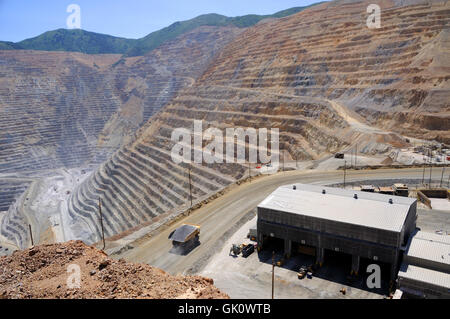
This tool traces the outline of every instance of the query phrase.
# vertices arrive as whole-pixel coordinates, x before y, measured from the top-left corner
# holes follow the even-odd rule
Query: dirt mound
[[[219,291],[213,284],[213,280],[198,276],[173,276],[159,269],[143,264],[128,263],[122,259],[117,261],[109,258],[104,252],[92,246],[88,246],[81,241],[71,241],[64,243],[38,246],[25,250],[15,252],[10,256],[0,258],[0,298],[161,298],[165,299],[182,298],[230,298],[225,294]],[[80,276],[77,282],[76,271],[78,267]]]

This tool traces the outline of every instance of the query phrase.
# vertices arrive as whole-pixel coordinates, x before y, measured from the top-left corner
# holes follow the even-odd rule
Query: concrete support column
[[[316,247],[316,264],[317,264],[321,267],[323,265],[324,259],[324,248],[320,247]]]
[[[321,235],[319,234],[317,239],[318,241],[316,249],[316,265],[318,265],[321,267],[322,267],[324,260],[324,248],[323,248],[321,243],[322,239]]]
[[[397,276],[398,269],[398,265],[397,261],[392,264],[391,263],[390,280],[390,289],[393,285]]]
[[[258,231],[257,232],[257,243],[258,251],[260,251],[263,247],[263,236],[262,232]]]
[[[360,263],[360,256],[356,255],[352,255],[352,262],[351,275],[358,275],[359,271]]]
[[[286,258],[290,258],[291,256],[292,245],[292,241],[288,239],[284,239],[284,250],[285,256]]]
[[[395,284],[395,279],[397,275],[397,269],[396,265],[391,265],[391,270],[389,284],[389,292],[392,292],[393,288]]]

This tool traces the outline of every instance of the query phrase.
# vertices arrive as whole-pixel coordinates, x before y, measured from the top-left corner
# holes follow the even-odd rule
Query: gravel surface
[[[308,170],[306,171],[288,171],[252,179],[252,181],[232,188],[223,195],[209,202],[182,219],[153,236],[135,242],[132,249],[127,250],[114,256],[115,259],[123,258],[129,261],[149,264],[165,270],[172,274],[191,274],[204,268],[214,254],[220,252],[220,246],[229,239],[230,232],[236,231],[235,225],[249,212],[255,209],[260,202],[279,186],[297,182],[320,185],[328,185],[341,183],[343,179],[343,171],[323,172]],[[364,180],[364,184],[369,184],[376,180],[380,181],[393,180],[397,181],[410,180],[422,180],[422,168],[406,169],[349,170],[347,170],[347,184],[354,182],[359,186]],[[172,244],[168,237],[171,231],[184,223],[196,224],[201,226],[200,240],[201,244],[185,255],[178,255],[171,252]],[[441,172],[433,169],[432,180],[439,180]],[[431,219],[430,227],[434,227],[434,223]]]
[[[127,263],[124,259],[116,260],[110,259],[104,252],[94,247],[85,245],[82,241],[72,241],[64,243],[38,246],[26,250],[16,251],[10,256],[0,257],[0,298],[150,298],[166,299],[179,298],[199,299],[210,298],[229,298],[215,287],[212,279],[199,276],[173,276],[160,269],[144,264]],[[76,268],[80,269],[77,282]]]

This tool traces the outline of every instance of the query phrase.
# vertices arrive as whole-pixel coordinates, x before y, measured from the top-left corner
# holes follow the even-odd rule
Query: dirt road
[[[251,217],[248,213],[254,211],[258,204],[275,189],[282,185],[296,182],[316,184],[329,184],[341,182],[343,178],[343,171],[337,171],[319,172],[315,171],[290,171],[262,177],[240,186],[235,187],[223,196],[209,203],[155,236],[140,243],[134,248],[124,252],[114,258],[124,258],[129,261],[146,263],[163,269],[173,274],[182,273],[195,273],[201,270],[212,256],[221,249],[227,238],[237,230],[239,225],[244,223],[243,217]],[[183,223],[193,223],[201,226],[200,242],[202,243],[185,256],[176,254],[171,252],[172,245],[168,238],[170,232]],[[363,181],[379,179],[422,179],[422,169],[418,168],[411,169],[394,169],[347,171],[347,181]],[[434,179],[440,179],[440,173],[436,170],[433,174]]]

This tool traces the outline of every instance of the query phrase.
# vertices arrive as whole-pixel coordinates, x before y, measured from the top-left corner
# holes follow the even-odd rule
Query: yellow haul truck
[[[199,242],[200,226],[196,225],[187,224],[183,224],[183,225],[174,230],[169,236],[169,238],[172,242],[173,246],[178,247],[184,247],[193,244],[195,245],[200,243]]]

